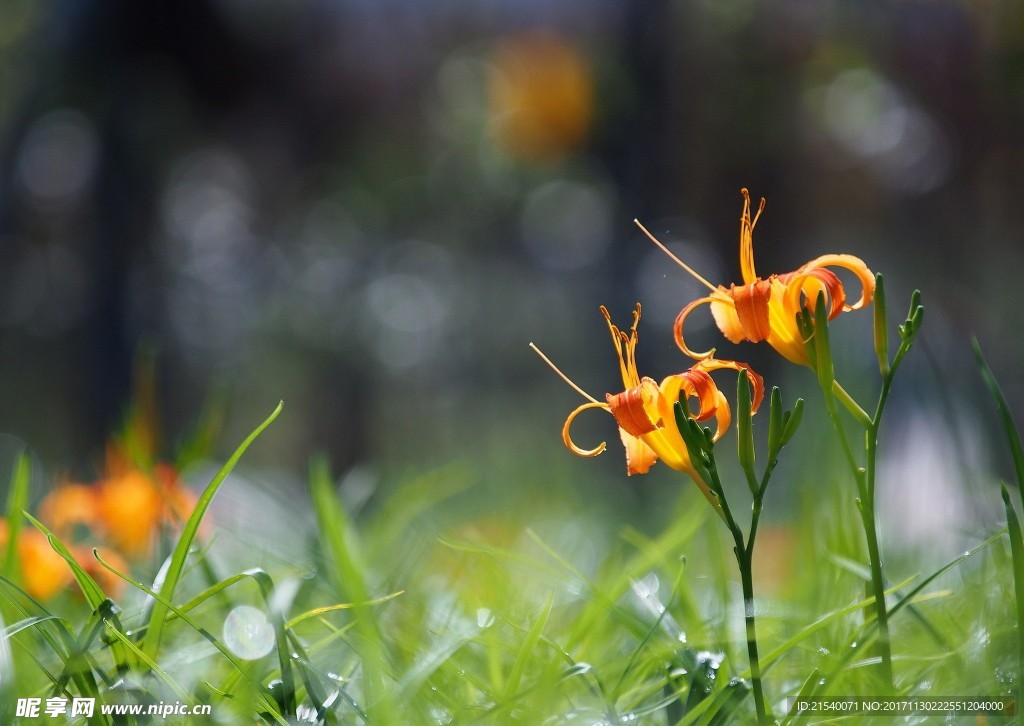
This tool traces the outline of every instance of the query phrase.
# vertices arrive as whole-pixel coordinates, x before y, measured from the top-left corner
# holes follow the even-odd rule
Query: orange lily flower
[[[721,511],[719,503],[693,466],[684,440],[677,426],[673,407],[676,402],[694,397],[698,400],[699,410],[689,415],[699,422],[715,417],[717,425],[715,441],[722,436],[730,424],[731,414],[726,397],[717,387],[710,375],[711,371],[722,369],[741,371],[747,375],[753,388],[752,410],[756,411],[764,393],[763,379],[745,363],[707,358],[697,361],[690,369],[665,378],[660,385],[650,378],[639,376],[635,358],[635,350],[638,339],[637,326],[642,312],[639,302],[633,314],[633,322],[628,335],[613,324],[607,310],[602,305],[601,310],[607,322],[618,357],[622,379],[625,390],[616,394],[606,394],[604,403],[589,395],[567,377],[535,346],[531,346],[553,370],[588,401],[570,413],[563,427],[563,441],[568,449],[579,456],[595,457],[606,449],[606,441],[588,450],[576,445],[570,434],[571,425],[579,414],[590,409],[599,408],[610,412],[618,423],[620,437],[626,450],[627,474],[644,474],[659,459],[671,468],[690,475],[717,511]]]
[[[743,285],[714,286],[676,257],[637,221],[645,234],[688,272],[711,290],[711,294],[690,303],[679,313],[674,326],[675,340],[683,352],[697,360],[711,358],[715,349],[700,353],[692,351],[684,342],[684,324],[691,312],[702,304],[709,304],[717,326],[729,341],[767,342],[786,359],[801,365],[810,365],[804,341],[796,323],[796,316],[803,308],[813,313],[819,295],[825,294],[830,321],[841,313],[861,308],[872,302],[875,286],[874,275],[860,258],[846,254],[827,254],[814,259],[792,272],[760,278],[756,274],[753,257],[753,230],[766,202],[762,197],[757,213],[751,219],[749,194],[745,187],[741,192],[744,198],[740,232],[740,259]],[[848,305],[844,285],[829,267],[846,268],[857,277],[863,287],[860,299],[852,305]]]

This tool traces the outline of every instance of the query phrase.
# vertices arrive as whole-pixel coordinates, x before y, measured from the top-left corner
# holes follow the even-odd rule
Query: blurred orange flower
[[[193,494],[182,486],[173,468],[165,464],[157,464],[150,475],[136,468],[117,469],[96,484],[96,506],[98,527],[109,542],[130,557],[145,556],[150,550],[155,536],[163,525],[172,525],[185,519],[190,515],[196,500]]]
[[[534,161],[544,161],[553,154],[568,152],[585,138],[591,120],[593,103],[591,69],[581,53],[564,39],[552,33],[535,32],[505,39],[499,43],[492,57],[494,69],[489,82],[489,102],[490,128],[496,142],[509,153]]]
[[[856,310],[870,303],[875,289],[874,275],[860,258],[846,254],[823,255],[788,273],[771,275],[766,279],[758,278],[754,267],[752,238],[754,227],[764,207],[763,197],[756,215],[751,219],[749,194],[746,188],[740,190],[744,198],[740,235],[740,260],[743,285],[714,286],[673,255],[641,225],[637,223],[650,238],[689,273],[711,290],[711,294],[690,303],[683,308],[675,321],[674,334],[678,346],[690,357],[699,360],[709,358],[715,353],[714,349],[700,353],[692,351],[686,344],[684,338],[684,323],[693,310],[703,304],[709,304],[716,324],[727,339],[734,343],[742,341],[757,342],[765,341],[788,360],[801,365],[810,365],[805,343],[796,322],[797,315],[803,308],[813,312],[818,296],[825,295],[830,320],[845,311]],[[861,298],[852,305],[847,305],[844,285],[829,267],[841,267],[852,271],[862,285]]]
[[[76,527],[81,526],[94,530],[98,520],[98,504],[95,487],[78,483],[63,483],[47,495],[39,505],[39,517],[61,540],[74,538]]]
[[[35,528],[23,527],[19,532],[16,546],[23,587],[28,594],[40,600],[49,600],[72,582],[72,573],[66,562],[50,545],[45,535]],[[7,520],[0,517],[0,546],[6,552],[10,536],[9,526]]]

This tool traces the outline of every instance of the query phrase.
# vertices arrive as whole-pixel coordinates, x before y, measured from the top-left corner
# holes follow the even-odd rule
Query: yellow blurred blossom
[[[532,161],[544,161],[553,155],[564,153],[578,146],[587,134],[593,110],[593,96],[591,70],[583,55],[568,41],[550,32],[533,32],[505,39],[497,45],[492,57],[493,69],[488,90],[490,129],[496,143],[508,153]]]

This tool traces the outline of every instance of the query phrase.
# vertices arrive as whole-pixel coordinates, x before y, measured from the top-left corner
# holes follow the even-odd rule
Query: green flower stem
[[[875,490],[879,431],[885,406],[897,371],[920,330],[924,309],[920,301],[920,291],[915,291],[912,295],[906,321],[899,326],[900,344],[891,363],[887,365],[887,347],[884,343],[884,291],[882,310],[876,312],[876,351],[879,356],[882,381],[874,416],[869,419],[865,434],[866,465],[863,474],[861,513],[868,549],[871,572],[871,584],[874,592],[876,617],[878,628],[878,647],[880,652],[883,677],[891,690],[894,682],[888,614],[885,599],[885,588],[875,515]],[[880,276],[877,283],[881,287]]]
[[[750,550],[737,550],[737,560],[740,566],[741,579],[744,602],[747,647],[757,719],[759,724],[767,724],[768,720],[763,691],[759,656],[757,642],[754,595],[753,591],[751,554]]]
[[[714,499],[715,508],[729,529],[734,541],[733,549],[741,577],[744,607],[745,627],[751,686],[758,724],[765,725],[770,722],[771,714],[765,702],[757,640],[755,602],[753,588],[753,553],[766,490],[782,449],[794,434],[802,418],[803,399],[798,399],[791,411],[783,411],[780,389],[773,387],[769,400],[769,419],[767,463],[759,480],[755,472],[755,451],[751,422],[752,408],[750,380],[742,373],[737,382],[737,456],[752,495],[751,521],[746,539],[727,501],[715,459],[713,438],[709,429],[702,429],[680,402],[674,405],[674,412],[680,432],[684,439],[694,468],[694,479],[705,482],[710,498]]]
[[[722,498],[723,509],[728,526],[734,539],[734,552],[740,573],[744,605],[745,629],[753,695],[758,724],[768,724],[757,641],[755,606],[752,575],[752,558],[758,520],[762,506],[760,496],[754,499],[750,533],[745,544],[742,530],[733,517],[723,496]],[[721,484],[715,475],[715,487],[721,492]],[[760,489],[763,494],[764,485]]]
[[[845,457],[856,482],[859,494],[858,503],[867,547],[871,576],[870,585],[874,598],[874,610],[878,631],[877,647],[879,652],[882,679],[891,692],[894,686],[890,632],[876,516],[875,488],[877,471],[878,436],[884,409],[898,368],[920,329],[923,313],[919,291],[913,292],[906,321],[899,327],[900,345],[889,363],[884,287],[879,275],[875,285],[879,293],[874,317],[874,343],[882,379],[880,392],[873,416],[869,416],[834,378],[832,355],[829,339],[827,313],[822,296],[818,298],[813,318],[809,313],[802,313],[797,320],[808,343],[808,353],[822,389],[828,414],[837,433]],[[836,405],[837,400],[842,402],[865,431],[865,466],[859,466],[848,439]]]
[[[857,464],[834,399],[830,394],[837,388],[843,390],[837,383],[829,390],[824,390],[826,407],[857,485],[859,496],[858,503],[867,546],[871,579],[870,585],[875,602],[874,610],[878,628],[878,648],[883,682],[892,690],[894,681],[888,614],[885,597],[885,587],[875,513],[875,484],[876,478],[878,433],[882,413],[892,381],[892,371],[883,380],[882,389],[874,417],[867,417],[865,428],[865,443],[866,463],[863,468]],[[858,404],[857,410],[864,411]]]
[[[758,724],[764,725],[769,723],[763,690],[760,662],[757,641],[752,572],[752,562],[753,548],[762,505],[762,498],[770,473],[770,469],[766,474],[753,501],[750,533],[745,544],[743,531],[736,521],[727,502],[712,455],[710,470],[713,491],[719,498],[724,518],[734,540],[734,552],[740,572],[744,604],[745,628],[752,689]]]

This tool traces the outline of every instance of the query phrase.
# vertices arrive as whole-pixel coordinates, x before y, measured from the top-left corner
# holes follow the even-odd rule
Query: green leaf
[[[796,695],[791,701],[793,705],[791,709],[782,722],[782,726],[786,726],[791,723],[796,716],[801,712],[797,710],[797,704],[804,700],[808,699],[815,690],[819,687],[820,675],[820,670],[815,667],[804,681],[800,689]]]
[[[553,592],[548,598],[544,607],[539,616],[535,618],[534,622],[523,641],[517,655],[505,686],[505,699],[511,698],[518,692],[522,676],[547,623],[554,601]]]
[[[22,518],[21,513],[28,508],[29,489],[31,478],[31,462],[27,451],[23,451],[17,459],[12,476],[6,509],[6,519],[8,526],[8,543],[0,572],[3,576],[14,581],[18,581],[19,562],[17,556],[17,547],[10,543],[17,543],[22,524]]]
[[[46,536],[50,545],[67,563],[71,569],[74,577],[90,607],[94,611],[98,611],[103,603],[108,600],[102,589],[94,579],[89,575],[63,543],[44,525],[27,512],[23,512],[24,516],[41,532]]]
[[[995,401],[997,410],[1001,420],[1008,444],[1020,494],[1024,501],[1024,448],[1014,418],[1000,387],[983,354],[976,338],[972,340],[974,351],[982,377]]]
[[[172,613],[198,633],[218,650],[243,678],[247,680],[259,696],[256,706],[267,713],[278,723],[286,726],[287,724],[278,710],[277,705],[268,698],[265,688],[249,676],[247,667],[218,639],[181,609],[168,600],[160,593],[117,569],[103,559],[94,548],[93,555],[102,566],[123,580],[156,600],[168,613]],[[142,654],[153,662],[151,656],[142,648]]]
[[[1024,541],[1019,518],[1006,486],[1002,483],[1001,491],[1008,522],[1007,526],[1011,549],[1011,559],[1013,566],[1013,574],[1017,622],[1018,652],[1018,672],[1024,673]]]
[[[182,702],[191,704],[192,700],[181,686],[158,664],[150,659],[125,635],[108,621],[105,621],[108,635],[119,641],[121,645],[131,652],[142,663],[172,690],[177,698]]]
[[[165,622],[170,611],[168,604],[172,601],[175,590],[179,582],[191,547],[207,509],[221,485],[249,446],[279,415],[284,403],[280,402],[274,410],[241,444],[213,479],[198,500],[191,515],[185,524],[173,552],[160,588],[161,597],[157,599],[150,613],[142,646],[143,653],[156,662]]]
[[[336,494],[333,481],[325,460],[317,459],[311,463],[310,474],[311,495],[323,544],[330,556],[333,565],[328,572],[328,576],[340,598],[358,603],[369,603],[372,599],[366,577],[367,568],[364,562],[356,529]],[[389,700],[385,682],[387,670],[386,649],[371,606],[359,605],[352,609],[356,622],[356,631],[362,642],[360,650],[366,680],[364,702],[372,711],[372,715],[383,723],[393,723],[392,705]]]

